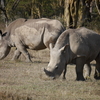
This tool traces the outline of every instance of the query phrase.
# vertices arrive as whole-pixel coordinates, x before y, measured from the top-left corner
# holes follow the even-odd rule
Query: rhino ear
[[[65,51],[65,49],[70,45],[68,44],[67,44],[61,48],[60,51],[61,52]]]
[[[0,40],[2,40],[2,31],[0,29]]]

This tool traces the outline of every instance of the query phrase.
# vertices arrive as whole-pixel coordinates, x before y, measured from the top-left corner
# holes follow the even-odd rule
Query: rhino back
[[[39,18],[41,19],[28,19],[25,23],[24,25],[26,25],[30,27],[33,27],[38,29],[38,27],[43,27],[47,28],[49,32],[55,31],[57,31],[51,34],[57,34],[59,33],[55,33],[60,30],[60,33],[64,31],[65,30],[61,22],[57,20],[53,19],[43,18]]]
[[[75,50],[75,52],[80,53],[81,52],[82,53],[86,51],[86,52],[89,51],[90,52],[92,48],[93,51],[97,51],[96,48],[99,48],[100,45],[100,35],[99,35],[93,31],[85,28],[83,27],[84,28],[76,29],[73,33],[72,35],[70,32],[70,37],[69,38],[70,42],[70,46],[72,50]],[[100,49],[98,50],[99,52]]]
[[[72,56],[74,54],[74,57],[75,57],[86,56],[87,58],[87,59],[91,60],[95,59],[100,51],[100,35],[96,33],[95,32],[90,30],[83,27],[84,28],[74,29],[69,29],[62,33],[58,39],[55,45],[56,46],[54,47],[59,49],[67,44],[68,44],[70,48],[67,49],[70,49],[69,55],[71,51],[72,54],[73,52]],[[72,58],[74,58],[72,57],[70,57]]]
[[[36,42],[37,44],[37,41],[40,42],[43,42],[46,47],[49,47],[49,43],[52,42],[55,44],[56,41],[59,36],[64,30],[64,28],[60,21],[56,20],[53,20],[45,18],[40,18],[42,19],[31,19],[27,20],[24,24],[24,26],[26,26],[31,29],[38,31],[36,32],[31,32],[31,33],[36,34],[32,37],[36,38],[34,39]],[[43,33],[40,32],[41,28],[42,30],[44,27],[45,31],[43,35],[40,35]],[[25,33],[26,34],[30,34],[30,33],[30,31],[26,32],[27,33],[23,32],[21,34]],[[40,36],[41,38],[41,39],[39,38]],[[35,35],[37,34],[37,36]],[[40,39],[40,41],[38,40]]]

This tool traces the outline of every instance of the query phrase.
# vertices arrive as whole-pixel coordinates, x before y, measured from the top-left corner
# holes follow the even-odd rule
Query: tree
[[[100,16],[100,0],[95,0],[95,4],[98,12]]]
[[[79,1],[81,0],[65,0],[65,6],[64,17],[67,28],[76,28],[77,27],[78,15]]]
[[[81,27],[79,26],[84,26],[84,23],[88,22],[86,21],[91,21],[91,17],[92,9],[92,0],[81,0],[80,3],[79,12],[79,16],[78,20],[79,18],[78,22],[79,20],[79,25],[77,26]]]
[[[94,0],[65,0],[65,8],[64,15],[65,23],[68,29],[69,28],[74,28],[82,26],[84,26],[84,23],[91,21],[91,16],[93,5]],[[96,7],[98,11],[99,15],[100,13],[100,0],[95,0]]]
[[[8,20],[7,11],[6,13],[5,4],[6,4],[5,0],[0,0],[0,9],[3,13],[5,17],[6,26],[7,26]]]

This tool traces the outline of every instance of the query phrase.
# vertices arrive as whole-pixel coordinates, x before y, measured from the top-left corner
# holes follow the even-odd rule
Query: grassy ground
[[[94,71],[94,66],[92,66],[92,68],[91,81],[87,82],[81,82],[75,81],[76,74],[75,73],[75,65],[68,65],[67,73],[66,78],[67,78],[66,80],[62,80],[62,75],[59,79],[55,80],[45,80],[41,78],[44,66],[45,67],[46,67],[49,61],[49,53],[48,49],[40,51],[30,51],[30,52],[35,58],[32,59],[34,63],[28,63],[24,62],[25,58],[22,56],[21,56],[19,61],[15,62],[16,61],[11,61],[11,59],[13,55],[13,49],[8,56],[4,59],[0,61],[0,100],[100,100],[100,81],[96,81],[93,77]],[[93,62],[92,62],[93,64],[95,63]]]

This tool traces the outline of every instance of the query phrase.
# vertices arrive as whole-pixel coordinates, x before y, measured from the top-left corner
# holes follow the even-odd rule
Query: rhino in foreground
[[[6,57],[8,55],[11,48],[11,47],[15,47],[18,49],[15,52],[13,59],[14,59],[18,58],[21,53],[26,57],[26,61],[29,62],[31,62],[31,59],[29,54],[27,50],[27,49],[36,50],[41,50],[47,48],[49,48],[49,44],[51,41],[53,45],[54,45],[56,41],[59,36],[64,30],[64,28],[60,21],[51,19],[43,18],[39,19],[29,19],[24,21],[24,23],[15,29],[14,28],[13,32],[5,32],[3,35],[1,31],[0,32],[0,59],[2,59]]]
[[[83,75],[83,68],[86,63],[88,71],[89,73],[90,62],[94,60],[96,61],[96,64],[94,78],[96,79],[100,79],[100,35],[95,33],[95,32],[86,28],[82,27],[83,28],[75,29],[69,29],[65,31],[61,34],[57,40],[57,41],[54,47],[50,44],[50,61],[48,65],[49,66],[45,68],[44,71],[45,72],[47,76],[49,76],[53,78],[55,78],[59,77],[66,68],[67,64],[73,63],[76,64],[76,80],[80,80],[84,81],[85,79]],[[66,72],[65,70],[64,74]]]

